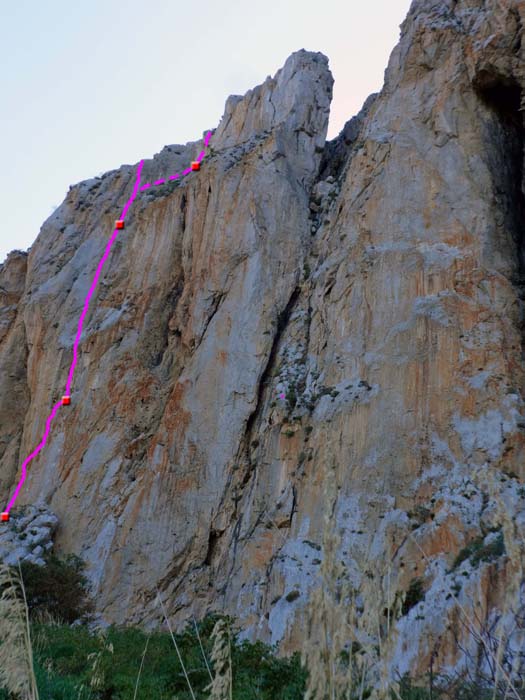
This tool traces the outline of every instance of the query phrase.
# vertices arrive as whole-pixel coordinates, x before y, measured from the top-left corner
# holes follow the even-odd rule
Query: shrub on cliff
[[[85,564],[80,558],[74,555],[69,555],[64,560],[52,555],[48,555],[44,566],[40,566],[27,562],[21,563],[21,571],[26,593],[27,601],[31,619],[53,619],[68,624],[77,620],[86,621],[92,611],[92,604],[89,598],[88,582],[84,574]]]

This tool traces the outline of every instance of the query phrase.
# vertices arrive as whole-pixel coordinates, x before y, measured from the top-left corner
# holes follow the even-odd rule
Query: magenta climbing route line
[[[165,178],[162,178],[152,183],[146,183],[139,188],[142,191],[146,190],[154,186],[164,184],[168,181],[176,180],[192,172],[192,167],[186,169],[180,173],[175,173]],[[205,155],[205,150],[208,146],[213,131],[209,131],[206,136],[204,140],[204,148],[199,154],[195,162],[200,163]]]
[[[84,320],[88,310],[90,300],[98,282],[103,266],[109,255],[112,246],[118,234],[119,229],[115,228],[112,235],[108,240],[105,251],[98,264],[95,275],[85,300],[83,310],[78,322],[78,326],[73,348],[73,359],[69,371],[66,386],[66,395],[70,393],[71,386],[78,358],[78,347],[82,331]],[[46,421],[46,427],[41,441],[34,451],[29,454],[21,465],[21,477],[7,506],[5,513],[9,513],[15,502],[22,486],[25,481],[27,473],[27,466],[45,446],[51,429],[51,424],[55,417],[62,402],[60,401],[54,405],[52,410]],[[137,195],[139,189],[141,172],[144,160],[141,160],[137,168],[136,178],[132,193],[122,212],[121,218],[123,221],[131,204]]]
[[[84,303],[83,310],[79,319],[78,324],[77,331],[73,347],[73,358],[68,375],[65,392],[66,396],[70,394],[74,373],[78,360],[78,348],[85,318],[88,310],[90,301],[98,282],[103,267],[109,255],[112,246],[118,234],[120,229],[115,228],[112,235],[106,244],[106,248],[104,253],[98,264],[95,274]],[[143,165],[143,161],[140,161],[137,171],[136,179],[132,194],[122,211],[121,220],[125,220],[128,209],[138,193],[141,172]]]
[[[113,244],[116,239],[121,228],[116,227],[108,241],[104,252],[97,266],[94,277],[84,302],[83,309],[78,322],[77,330],[73,346],[73,357],[67,379],[65,393],[67,397],[70,393],[75,370],[78,360],[78,348],[82,333],[84,321],[88,311],[90,301],[98,283],[104,265],[110,253]],[[27,465],[36,457],[46,444],[51,428],[51,424],[56,416],[59,409],[63,404],[60,400],[53,407],[46,421],[45,429],[41,441],[33,451],[26,457],[21,466],[21,477],[5,510],[2,514],[2,519],[8,519],[8,514],[15,503],[27,475]],[[152,186],[150,183],[140,187],[141,172],[145,161],[141,160],[137,168],[135,181],[132,193],[122,211],[120,221],[124,221],[130,207],[140,190],[145,190]],[[206,150],[201,150],[196,162],[200,163],[204,157]],[[213,132],[209,131],[204,141],[205,148],[206,148]],[[170,181],[181,176],[178,173],[169,177]],[[155,181],[154,185],[162,184],[167,180],[165,179]],[[191,167],[181,173],[185,175],[192,171]]]

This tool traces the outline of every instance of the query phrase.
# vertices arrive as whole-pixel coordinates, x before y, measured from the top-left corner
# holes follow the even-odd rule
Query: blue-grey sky
[[[329,135],[335,137],[345,121],[358,111],[368,94],[381,88],[388,57],[399,37],[399,26],[408,10],[411,0],[250,0],[91,0],[87,2],[20,0],[2,3],[0,17],[0,55],[3,68],[0,76],[2,160],[0,171],[0,263],[10,249],[25,249],[34,241],[43,222],[64,198],[69,185],[158,152],[164,145],[198,139],[204,130],[218,125],[227,95],[244,93],[278,69],[292,52],[302,48],[327,54],[335,81]]]

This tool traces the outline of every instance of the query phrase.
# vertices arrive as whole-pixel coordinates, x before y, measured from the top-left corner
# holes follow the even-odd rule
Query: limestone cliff
[[[309,593],[318,582],[322,535],[324,481],[334,465],[340,489],[333,524],[341,538],[340,558],[356,585],[378,563],[388,561],[388,589],[405,592],[416,578],[423,582],[424,596],[400,618],[392,667],[399,673],[427,670],[430,658],[443,668],[465,664],[453,642],[458,635],[474,657],[480,638],[458,623],[458,610],[469,610],[481,629],[506,611],[501,622],[516,644],[510,612],[523,606],[522,548],[525,525],[525,376],[523,359],[524,220],[522,91],[525,85],[522,43],[525,2],[509,0],[415,0],[387,68],[384,87],[332,143],[325,143],[332,81],[325,56],[299,50],[275,76],[242,97],[230,97],[199,174],[142,192],[133,204],[90,306],[69,410],[60,412],[45,450],[31,465],[19,504],[45,504],[58,516],[57,546],[87,559],[101,615],[110,622],[152,623],[160,616],[154,600],[158,585],[176,622],[218,608],[241,619],[248,636],[279,642],[284,651],[298,647]],[[133,186],[136,167],[126,166],[75,186],[45,224],[28,254],[12,253],[0,269],[0,487],[6,501],[22,460],[40,439],[49,410],[65,383],[78,316],[109,232]],[[188,165],[203,145],[169,146],[144,165],[143,181],[153,181]],[[473,541],[486,556],[457,557]]]

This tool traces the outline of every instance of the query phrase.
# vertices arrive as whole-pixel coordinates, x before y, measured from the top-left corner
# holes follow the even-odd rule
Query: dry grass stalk
[[[32,621],[38,624],[41,624],[50,627],[58,627],[62,626],[63,622],[57,614],[49,612],[48,610],[40,610],[32,615]]]
[[[137,696],[140,679],[148,646],[149,645],[150,635],[148,634],[146,641],[145,647],[142,654],[141,661],[137,678],[134,693],[133,700],[136,700]]]
[[[390,661],[397,637],[397,627],[392,623],[401,616],[404,596],[395,593],[391,584],[391,565],[386,557],[370,561],[371,540],[358,572],[358,579],[354,587],[344,577],[344,568],[337,558],[340,539],[334,530],[336,501],[338,488],[334,468],[327,482],[325,494],[328,505],[325,512],[324,542],[325,558],[321,567],[322,587],[315,592],[310,607],[310,623],[318,622],[321,627],[327,625],[328,631],[324,633],[325,647],[316,653],[312,647],[303,656],[303,662],[309,666],[310,676],[307,696],[313,700],[360,700],[365,697],[375,700],[394,697],[399,698],[399,684],[391,678]],[[322,657],[329,661],[322,670]],[[319,682],[324,675],[324,682]]]
[[[192,699],[196,700],[195,695],[188,676],[176,639],[173,633],[169,619],[163,602],[159,591],[157,587],[157,597],[160,603],[168,628],[182,668]]]
[[[103,657],[108,652],[112,654],[114,653],[113,645],[107,641],[104,631],[100,631],[98,635],[101,646],[99,651],[88,654],[87,659],[92,662],[90,685],[93,690],[100,690],[104,688],[105,682],[105,671],[103,665]]]
[[[395,637],[391,619],[400,615],[402,600],[393,598],[390,583],[390,571],[386,573],[369,563],[368,556],[365,562],[366,570],[358,587],[353,587],[345,576],[345,569],[337,557],[340,539],[334,527],[337,492],[335,469],[331,469],[326,481],[325,494],[326,501],[323,538],[323,559],[320,570],[322,584],[311,595],[307,618],[307,630],[302,652],[302,662],[309,672],[305,700],[357,700],[366,696],[378,700],[391,697],[390,692],[397,694],[398,686],[388,677],[388,655],[393,645]],[[386,590],[382,584],[386,577]],[[385,609],[389,611],[385,621]]]
[[[501,490],[501,482],[496,480],[496,475],[493,469],[480,470],[478,477],[478,481],[481,487],[485,486],[495,507],[495,518],[501,525],[507,560],[507,571],[511,575],[506,577],[505,598],[505,606],[516,621],[523,617],[523,612],[521,600],[521,589],[525,580],[524,562],[525,554],[525,544],[516,519],[510,514],[508,505],[503,500]],[[503,629],[507,609],[504,609],[495,628],[494,635],[498,642],[496,653],[492,652],[492,657],[496,668],[495,679],[495,690],[498,686],[499,674],[505,680],[505,698],[509,694],[515,698],[521,697],[512,679],[519,677],[523,678],[524,668],[522,654],[516,652],[516,645],[522,649],[525,645],[525,634],[522,622],[517,625],[514,630],[521,639],[521,644],[514,643],[514,650],[510,642],[510,634]],[[487,647],[482,636],[480,641]]]
[[[331,471],[325,495],[327,503],[325,511],[323,538],[323,559],[320,569],[322,585],[315,590],[311,596],[309,604],[305,642],[302,651],[302,662],[307,668],[309,673],[305,700],[336,700],[336,698],[351,698],[355,678],[350,661],[346,669],[342,665],[341,656],[346,649],[347,636],[351,629],[352,617],[355,624],[356,612],[355,598],[349,586],[343,579],[343,567],[337,560],[337,551],[340,540],[333,528],[333,521],[336,499],[335,475]]]
[[[212,633],[213,646],[211,654],[211,659],[214,666],[215,673],[212,682],[207,686],[205,690],[210,692],[209,700],[232,700],[232,695],[233,691],[232,682],[231,642],[229,625],[227,621],[221,618],[215,623]]]
[[[21,574],[2,564],[0,568],[0,588],[2,592],[0,598],[0,685],[4,687],[11,693],[18,696],[22,700],[38,700],[38,690],[34,673],[33,656],[30,633],[28,609]]]
[[[203,647],[202,642],[196,621],[194,615],[192,615],[194,625],[196,634],[199,644],[200,648],[206,667],[211,681],[213,681],[213,676]]]
[[[496,670],[494,681],[494,697],[497,697],[498,689],[498,681],[500,673],[506,684],[505,698],[510,691],[512,697],[516,700],[523,700],[517,690],[510,676],[505,670],[501,662],[501,658],[504,641],[504,637],[501,633],[498,638],[498,646],[495,652],[491,647],[483,633],[479,631],[473,614],[469,614],[466,609],[456,597],[456,604],[462,616],[463,621],[469,634],[482,646],[485,654],[493,663]],[[409,536],[421,553],[427,563],[431,564],[430,560],[411,532]],[[499,623],[503,617],[502,615],[496,629],[496,634],[499,628]]]

